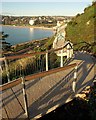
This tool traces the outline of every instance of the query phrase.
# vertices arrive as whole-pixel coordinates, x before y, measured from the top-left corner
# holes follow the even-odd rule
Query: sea
[[[7,26],[2,26],[2,32],[3,30],[4,34],[6,34],[10,35],[6,38],[6,42],[11,43],[9,44],[14,45],[30,41],[35,40],[40,40],[45,38],[50,37],[54,34],[54,31],[50,29],[34,28],[25,27],[21,27]]]

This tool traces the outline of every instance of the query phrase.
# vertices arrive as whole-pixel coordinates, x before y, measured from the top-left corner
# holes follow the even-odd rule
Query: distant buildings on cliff
[[[62,16],[36,16],[32,17],[28,16],[2,16],[2,19],[0,24],[9,25],[26,25],[24,26],[28,25],[32,25],[45,24],[51,24],[49,25],[53,24],[53,26],[55,26],[61,24],[61,22],[64,22],[69,21],[73,18],[72,17]]]

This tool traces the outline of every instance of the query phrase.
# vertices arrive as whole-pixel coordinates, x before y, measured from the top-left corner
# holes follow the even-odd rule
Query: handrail
[[[4,57],[5,58],[0,58],[0,61],[3,61],[6,57],[7,60],[12,59],[16,59],[25,57],[29,57],[35,55],[42,55],[48,53],[53,52],[64,49],[68,44],[69,44],[71,43],[67,43],[65,46],[55,49],[48,50],[43,52],[35,52],[28,54],[17,55]]]
[[[25,80],[27,81],[31,80],[42,77],[55,73],[60,71],[69,69],[77,66],[77,64],[75,63],[73,64],[71,64],[64,67],[57,68],[47,71],[42,72],[40,73],[36,73],[32,75],[25,76]],[[22,82],[21,78],[19,78],[15,80],[0,86],[0,92],[4,90],[8,89],[17,85],[21,83]]]

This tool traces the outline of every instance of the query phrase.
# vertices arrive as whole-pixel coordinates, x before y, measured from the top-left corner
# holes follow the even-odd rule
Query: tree
[[[2,49],[4,51],[9,50],[11,46],[12,45],[4,40],[9,36],[8,34],[4,34],[4,32],[0,32],[0,49]]]

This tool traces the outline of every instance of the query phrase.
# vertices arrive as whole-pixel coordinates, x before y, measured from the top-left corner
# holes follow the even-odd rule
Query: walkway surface
[[[26,82],[26,84],[27,94],[29,115],[30,119],[33,119],[35,117],[36,119],[41,116],[55,109],[63,104],[68,102],[75,97],[75,95],[79,93],[87,86],[92,85],[92,82],[95,75],[95,64],[96,60],[88,54],[87,53],[83,53],[77,52],[75,55],[75,57],[71,62],[70,64],[74,63],[78,63],[78,71],[76,85],[76,92],[74,93],[72,89],[72,83],[74,79],[73,77],[74,73],[74,72],[73,68],[69,69],[65,71],[58,72],[54,74],[41,78],[36,79],[31,81]],[[1,98],[3,99],[2,104],[1,106],[0,104],[0,112],[2,112],[2,117],[5,118],[13,118],[17,120],[18,119],[25,118],[24,111],[24,106],[22,92],[22,86],[20,85],[18,85],[10,89],[3,91],[3,93],[1,93]]]

